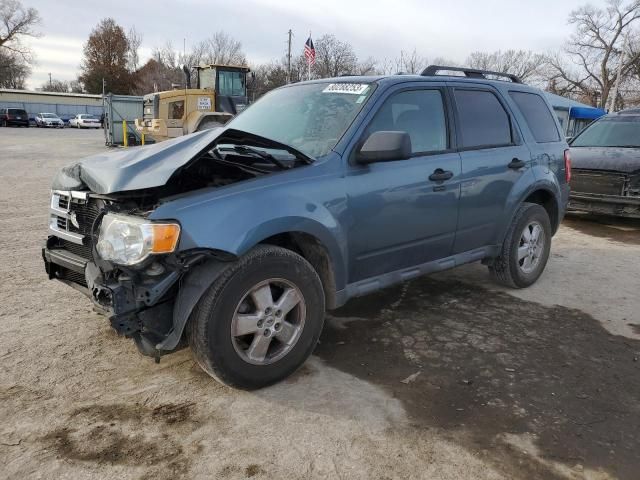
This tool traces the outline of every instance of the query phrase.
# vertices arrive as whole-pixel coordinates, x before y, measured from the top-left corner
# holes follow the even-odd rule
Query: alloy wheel
[[[244,361],[256,365],[267,365],[275,362],[286,356],[293,348],[300,337],[303,329],[306,316],[306,307],[303,296],[299,288],[290,281],[279,278],[273,278],[261,282],[253,286],[242,298],[235,310],[231,325],[231,337],[234,348],[238,354]]]
[[[532,221],[526,225],[522,232],[517,252],[518,266],[523,273],[528,274],[532,273],[537,267],[544,252],[545,242],[545,234],[542,225],[536,221]]]

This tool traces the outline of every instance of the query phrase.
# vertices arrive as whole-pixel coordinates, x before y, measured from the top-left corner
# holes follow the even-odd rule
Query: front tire
[[[501,284],[514,288],[525,288],[536,282],[544,270],[549,257],[552,233],[549,215],[543,207],[537,204],[529,203],[523,203],[517,211],[505,238],[500,255],[489,266],[489,270],[494,280]]]
[[[263,245],[257,247],[228,267],[201,298],[190,318],[187,327],[187,337],[197,363],[212,377],[229,386],[250,390],[261,388],[282,380],[299,368],[314,350],[323,326],[325,307],[324,291],[317,273],[305,259],[293,252],[279,247]]]

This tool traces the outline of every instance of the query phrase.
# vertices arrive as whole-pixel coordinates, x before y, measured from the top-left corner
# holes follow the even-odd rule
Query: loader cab
[[[221,65],[203,65],[195,67],[196,73],[196,89],[211,90],[215,92],[215,107],[214,111],[228,113],[234,115],[245,109],[248,103],[247,88],[247,75],[249,71],[249,67],[244,67]]]

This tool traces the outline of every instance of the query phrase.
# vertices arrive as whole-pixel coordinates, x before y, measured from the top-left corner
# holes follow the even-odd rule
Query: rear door
[[[522,117],[522,124],[527,125],[528,129],[522,132],[526,139],[532,154],[533,162],[542,167],[545,173],[554,172],[560,181],[564,175],[564,152],[567,147],[566,141],[562,138],[553,115],[543,97],[535,92],[527,91],[509,90],[509,95],[515,106],[514,113]]]
[[[497,243],[499,230],[506,212],[507,199],[516,181],[530,168],[531,156],[529,149],[524,143],[513,116],[506,103],[497,90],[487,85],[465,84],[452,84],[451,92],[454,106],[458,147],[460,152],[462,169],[461,178],[461,195],[458,227],[453,252],[458,253]]]

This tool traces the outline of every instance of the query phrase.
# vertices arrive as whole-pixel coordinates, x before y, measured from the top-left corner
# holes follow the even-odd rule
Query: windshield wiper
[[[289,145],[265,137],[241,130],[230,128],[229,127],[221,136],[218,141],[218,144],[224,144],[226,143],[234,145],[243,146],[247,143],[269,149],[283,150],[289,153],[299,160],[307,164],[312,164],[315,160],[314,158],[309,156],[297,149]]]
[[[262,169],[258,167],[251,165],[244,164],[223,159],[214,151],[215,155],[209,155],[211,159],[215,161],[224,165],[233,166],[247,173],[256,174],[256,173],[265,174],[272,173],[267,170]]]
[[[277,166],[283,169],[288,169],[292,167],[284,163],[271,154],[268,153],[255,148],[244,145],[235,145],[231,148],[235,151],[241,154],[252,154],[257,156],[262,159],[267,160],[271,162]]]

